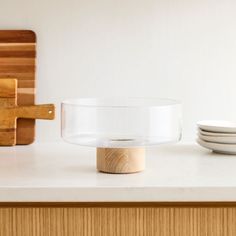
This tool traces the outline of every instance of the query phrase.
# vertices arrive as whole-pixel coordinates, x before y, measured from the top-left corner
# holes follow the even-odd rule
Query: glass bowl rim
[[[170,106],[181,105],[182,103],[178,100],[168,98],[150,97],[81,97],[79,98],[70,98],[65,100],[60,104],[65,105],[92,108],[141,108],[160,107],[166,107]],[[150,101],[163,102],[163,104],[151,105],[108,105],[104,104],[104,105],[93,104],[89,104],[89,100],[91,103],[91,101],[95,102],[96,100],[99,101],[108,101],[112,99],[117,99],[130,101],[133,100],[139,101],[138,100],[142,101],[147,100],[145,101]]]

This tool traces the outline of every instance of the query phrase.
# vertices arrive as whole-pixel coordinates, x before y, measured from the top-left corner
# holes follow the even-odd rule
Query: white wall
[[[195,138],[195,122],[200,119],[236,119],[236,1],[224,0],[168,0],[45,0],[0,0],[0,29],[31,29],[37,32],[38,40],[37,103],[54,102],[57,106],[58,114],[56,122],[38,121],[37,136],[39,141],[58,139],[60,135],[60,102],[64,99],[70,97],[111,95],[168,97],[182,100],[184,107],[184,139]]]

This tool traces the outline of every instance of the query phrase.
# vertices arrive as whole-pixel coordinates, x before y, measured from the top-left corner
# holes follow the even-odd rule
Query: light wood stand
[[[145,169],[145,148],[97,148],[97,167],[98,171],[110,173],[115,173],[119,174],[140,172],[141,171]]]

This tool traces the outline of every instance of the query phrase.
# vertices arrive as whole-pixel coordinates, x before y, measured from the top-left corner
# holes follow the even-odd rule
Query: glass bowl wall
[[[168,99],[148,98],[82,98],[80,99],[71,99],[67,100],[62,103],[62,115],[61,119],[62,132],[62,136],[65,141],[72,143],[86,146],[101,147],[133,147],[157,145],[163,143],[180,141],[181,135],[181,104],[176,101]]]

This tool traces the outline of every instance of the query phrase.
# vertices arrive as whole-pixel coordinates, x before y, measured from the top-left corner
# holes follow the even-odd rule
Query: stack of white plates
[[[236,123],[235,123],[228,121],[216,121],[210,120],[212,121],[201,121],[197,123],[198,127],[198,141],[197,139],[198,144],[202,146],[215,152],[227,154],[236,154]]]

